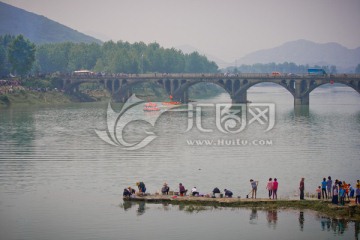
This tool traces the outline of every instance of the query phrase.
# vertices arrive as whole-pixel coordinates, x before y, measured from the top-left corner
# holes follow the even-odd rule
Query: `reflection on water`
[[[276,226],[278,218],[277,213],[279,212],[276,210],[267,210],[267,215],[268,227],[270,227],[274,229],[276,228]]]
[[[300,230],[303,231],[304,227],[304,223],[305,221],[304,216],[304,212],[300,211],[299,214],[299,222]]]
[[[252,208],[250,214],[250,219],[249,223],[251,224],[255,224],[257,223],[258,215],[257,210],[256,208]]]
[[[336,235],[343,235],[347,230],[348,232],[350,222],[342,219],[333,219],[325,217],[320,217],[321,227],[322,231],[325,231],[332,232]],[[359,237],[359,224],[360,222],[354,222],[354,229],[355,237]]]
[[[310,236],[322,236],[327,239],[335,238],[341,236],[346,238],[353,235],[357,240],[359,237],[360,222],[349,221],[342,219],[335,219],[326,217],[311,211],[306,212],[299,210],[297,214],[297,210],[281,210],[274,209],[264,210],[260,210],[256,208],[247,209],[243,208],[235,208],[204,206],[181,205],[161,204],[147,204],[144,202],[136,202],[126,201],[119,206],[130,215],[134,213],[128,211],[131,209],[135,210],[137,216],[141,216],[145,214],[145,212],[150,215],[147,217],[155,216],[163,211],[167,212],[171,212],[175,210],[193,215],[195,215],[210,212],[218,217],[223,215],[224,219],[234,220],[233,216],[240,215],[249,214],[249,221],[236,226],[244,231],[252,225],[256,227],[262,226],[265,221],[269,230],[283,229],[284,227],[293,226],[298,222],[299,228],[293,230],[292,234],[296,235],[296,231],[310,233]],[[189,223],[184,222],[182,227],[178,231],[187,227],[189,227]],[[176,215],[180,219],[187,215]],[[318,234],[317,230],[326,234],[324,235]],[[259,235],[263,234],[264,230],[258,230],[260,231]],[[231,232],[227,237],[232,238]],[[257,233],[251,233],[256,237]],[[299,239],[292,237],[288,239]],[[223,224],[228,224],[225,220]]]
[[[139,216],[144,214],[145,212],[145,202],[140,202],[138,205],[137,213]]]
[[[0,112],[0,121],[1,125],[6,124],[6,126],[2,126],[0,134],[0,141],[8,143],[8,146],[12,149],[8,149],[13,151],[18,147],[27,147],[32,145],[31,143],[35,138],[36,129],[35,128],[35,121],[34,116],[24,109],[20,108],[21,109],[13,109],[9,108],[6,112]]]

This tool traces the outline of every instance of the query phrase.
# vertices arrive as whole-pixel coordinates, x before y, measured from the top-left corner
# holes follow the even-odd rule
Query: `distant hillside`
[[[293,62],[297,64],[321,65],[333,65],[337,66],[337,69],[341,71],[354,71],[355,67],[360,63],[360,47],[355,49],[349,49],[337,43],[330,43],[320,44],[305,40],[296,40],[298,41],[287,42],[280,46],[271,49],[261,50],[251,53],[237,60],[238,64],[270,63],[271,62],[279,63],[288,62]]]
[[[70,41],[71,42],[97,43],[101,43],[101,41],[72,29],[49,19],[43,16],[32,13],[26,11],[1,2],[0,3],[0,35],[10,34],[11,35],[17,35],[22,34],[31,41],[37,44],[48,43],[54,43]]]

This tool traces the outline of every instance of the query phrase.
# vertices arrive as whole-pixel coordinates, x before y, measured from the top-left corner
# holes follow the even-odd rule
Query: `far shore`
[[[166,195],[147,195],[145,196],[124,197],[123,200],[127,201],[144,202],[157,204],[162,203],[177,205],[209,206],[222,207],[233,207],[256,208],[267,210],[272,209],[290,209],[313,210],[323,214],[329,217],[345,219],[349,220],[360,221],[360,206],[351,201],[344,206],[334,205],[327,201],[312,199],[301,200],[295,199],[285,199],[273,200],[261,198],[256,199],[246,198],[221,198],[201,197]]]

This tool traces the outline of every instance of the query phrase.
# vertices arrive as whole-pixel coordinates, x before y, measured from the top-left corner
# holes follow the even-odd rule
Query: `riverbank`
[[[80,91],[76,93],[68,94],[61,91],[62,85],[62,81],[54,78],[47,79],[33,78],[20,79],[16,78],[0,80],[0,107],[6,107],[12,105],[22,105],[26,104],[31,105],[54,104],[59,104],[75,102],[94,102],[107,101],[111,98],[111,94],[101,86],[91,83],[85,83],[80,85]],[[149,82],[145,83],[139,84],[132,88],[132,91],[137,97],[146,101],[153,101],[157,102],[168,101],[169,97],[167,92],[156,84]],[[208,98],[216,96],[224,91],[220,87],[213,84],[201,83],[193,86],[189,89],[189,96],[192,98]]]
[[[186,205],[196,207],[206,206],[223,207],[231,207],[256,208],[265,210],[288,209],[313,210],[332,218],[338,218],[357,221],[360,221],[360,205],[355,205],[354,203],[350,203],[343,206],[334,205],[329,202],[315,199],[299,200],[282,199],[278,200],[262,199],[224,198],[195,197],[189,196],[182,197],[167,195],[149,195],[147,196],[138,196],[131,198],[124,198],[124,201],[132,201],[154,203],[163,203],[177,205]]]
[[[78,94],[74,95],[70,95],[63,92],[54,90],[50,91],[45,91],[23,90],[18,90],[13,92],[5,94],[0,94],[0,107],[5,107],[21,105],[50,105],[63,104],[75,102],[94,102],[107,101],[111,97],[104,91],[96,90]]]

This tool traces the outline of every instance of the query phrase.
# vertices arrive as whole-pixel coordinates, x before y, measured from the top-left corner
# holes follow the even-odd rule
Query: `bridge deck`
[[[210,73],[202,74],[179,73],[173,74],[161,74],[157,73],[141,74],[124,74],[120,73],[116,74],[108,74],[94,73],[92,74],[60,74],[58,77],[70,79],[128,79],[220,79],[257,79],[261,78],[262,79],[307,79],[311,78],[326,79],[360,79],[360,74],[340,74],[320,75],[298,74],[273,75],[270,73],[252,73],[230,74],[208,74]]]

